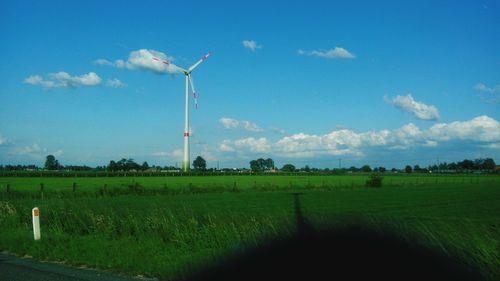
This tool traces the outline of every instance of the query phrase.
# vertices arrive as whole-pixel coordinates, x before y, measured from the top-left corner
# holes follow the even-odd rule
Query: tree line
[[[465,159],[461,161],[449,163],[445,162],[424,167],[417,165],[406,165],[404,169],[388,169],[382,166],[372,168],[368,165],[364,165],[360,167],[352,166],[348,168],[315,168],[308,165],[298,168],[292,164],[285,164],[280,168],[276,167],[273,159],[269,158],[258,158],[249,162],[249,169],[245,168],[233,169],[222,169],[222,171],[244,171],[257,173],[264,172],[283,172],[292,173],[296,172],[315,173],[332,173],[375,172],[383,173],[388,172],[423,173],[458,173],[487,172],[500,171],[497,167],[495,161],[491,158]],[[47,155],[43,168],[33,165],[0,165],[0,171],[36,171],[41,170],[58,171],[62,170],[67,171],[107,171],[111,172],[146,171],[180,171],[180,168],[172,166],[150,166],[145,160],[141,165],[132,159],[123,158],[117,161],[111,160],[108,165],[94,167],[74,165],[61,165],[54,155]],[[215,172],[219,170],[212,168],[207,170],[207,161],[202,157],[198,155],[192,163],[193,171],[198,172]]]

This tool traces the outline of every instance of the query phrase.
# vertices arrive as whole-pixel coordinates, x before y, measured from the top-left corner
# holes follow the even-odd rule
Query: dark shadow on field
[[[323,231],[311,231],[286,239],[277,239],[259,248],[241,254],[228,257],[225,262],[200,271],[186,280],[316,280],[420,280],[482,280],[480,275],[463,267],[460,263],[428,249],[410,244],[388,233],[380,233],[361,227],[350,226],[346,228]]]
[[[260,247],[227,257],[224,262],[201,270],[185,280],[208,280],[335,280],[416,280],[420,281],[429,280],[482,280],[481,275],[449,257],[445,256],[441,253],[422,246],[416,242],[405,241],[389,231],[372,230],[362,225],[347,225],[326,228],[319,230],[314,228],[303,216],[300,208],[299,193],[293,194],[295,206],[295,214],[297,222],[297,234],[291,237],[272,240]]]

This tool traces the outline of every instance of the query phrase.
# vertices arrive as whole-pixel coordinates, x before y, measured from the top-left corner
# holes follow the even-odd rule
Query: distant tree
[[[435,164],[431,166],[429,164],[428,170],[434,171],[435,172],[443,168],[439,168],[441,167],[441,165],[439,166]]]
[[[261,171],[261,168],[258,161],[256,160],[252,160],[248,163],[250,164],[250,168],[253,172],[257,172]]]
[[[141,170],[143,170],[144,171],[149,169],[149,165],[145,160],[141,166]]]
[[[361,171],[364,172],[371,172],[372,170],[370,166],[369,165],[365,165],[361,167]]]
[[[193,166],[194,170],[199,171],[205,171],[206,169],[206,160],[201,157],[202,156],[197,156],[195,160],[193,162]]]
[[[348,170],[348,171],[353,172],[357,172],[359,169],[354,166],[351,166]]]
[[[409,165],[408,164],[405,168],[405,172],[408,173],[412,173],[412,167]]]
[[[290,164],[285,164],[281,169],[282,171],[287,172],[294,172],[296,168],[295,167],[294,165]]]
[[[306,172],[310,172],[311,170],[309,166],[307,165],[302,169]]]
[[[55,156],[51,155],[47,155],[46,157],[45,166],[44,164],[45,169],[50,170],[57,170],[60,168],[60,164],[59,164],[58,160],[56,160]]]
[[[491,158],[486,158],[483,163],[483,166],[485,170],[493,170],[495,169],[496,165],[495,161]]]
[[[457,163],[458,169],[461,170],[472,170],[474,167],[474,161],[466,159],[465,159],[462,161]]]
[[[126,160],[124,164],[124,170],[128,171],[135,170],[137,170],[136,171],[141,169],[141,166],[132,159],[130,158]]]
[[[413,169],[413,171],[418,173],[421,172],[421,167],[419,165],[415,165]]]
[[[255,172],[259,172],[261,171],[274,169],[274,161],[270,158],[266,159],[260,158],[259,159],[250,161],[249,163],[250,165],[250,169]]]
[[[449,169],[449,164],[446,163],[446,162],[442,162],[444,163],[441,163],[438,165],[436,170],[441,171],[443,171]],[[435,164],[433,167],[433,171],[434,169]]]
[[[108,170],[111,171],[117,171],[118,169],[117,163],[115,161],[111,160],[107,167]]]
[[[382,173],[386,172],[386,168],[381,166],[381,168],[380,166],[378,170],[380,170],[378,171]]]
[[[263,164],[264,164],[265,169],[270,170],[274,169],[274,161],[270,158],[269,158],[265,160]]]
[[[458,168],[458,167],[457,163],[453,162],[451,164],[450,162],[447,166],[447,169],[456,171]]]

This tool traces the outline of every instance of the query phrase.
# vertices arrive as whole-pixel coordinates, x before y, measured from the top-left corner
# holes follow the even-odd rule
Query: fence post
[[[10,184],[7,184],[6,188],[6,192],[9,193],[10,193]]]
[[[41,198],[43,201],[44,195],[43,196],[44,189],[44,185],[42,182],[40,185]]]
[[[74,194],[76,191],[76,182],[73,182],[72,189]]]

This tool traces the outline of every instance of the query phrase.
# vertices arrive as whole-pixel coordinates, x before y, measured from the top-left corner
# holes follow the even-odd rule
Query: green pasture
[[[137,184],[150,189],[197,187],[202,188],[231,188],[235,187],[242,190],[255,188],[262,189],[282,189],[298,187],[363,187],[370,174],[357,174],[353,175],[316,175],[312,176],[306,175],[277,175],[207,176],[156,176],[152,177],[144,176],[110,177],[0,177],[0,190],[5,190],[9,184],[11,190],[22,191],[39,191],[42,183],[45,191],[70,191],[75,183],[78,191],[94,191],[103,187],[112,188],[122,188]],[[479,184],[496,182],[500,184],[500,177],[496,176],[464,175],[446,175],[414,174],[410,175],[398,174],[386,174],[383,182],[384,186],[402,186],[456,184],[462,184],[466,183]]]
[[[300,190],[303,215],[317,228],[340,226],[353,223],[362,224],[376,230],[388,230],[406,239],[437,250],[480,272],[488,280],[500,280],[500,178],[491,176],[452,176],[404,175],[386,176],[382,188],[368,188],[363,185],[369,175],[321,176],[263,176],[252,176],[95,178],[1,178],[0,203],[0,250],[23,256],[28,255],[40,260],[48,260],[87,266],[129,275],[142,275],[169,280],[182,277],[202,266],[219,261],[229,254],[260,245],[267,239],[292,235],[296,230],[292,192]],[[146,189],[183,188],[190,185],[216,192],[159,193],[155,195],[118,193],[114,195],[84,196],[96,191],[104,185],[124,190],[136,183]],[[31,209],[35,206],[40,207],[42,240],[33,242],[31,224]],[[78,191],[70,196],[52,196],[51,192],[71,190],[73,181],[77,182]],[[7,182],[11,186],[13,194],[17,190],[34,196],[14,196],[5,191]],[[42,201],[39,195],[39,185],[43,181],[46,194]],[[235,182],[239,189],[233,189]]]

